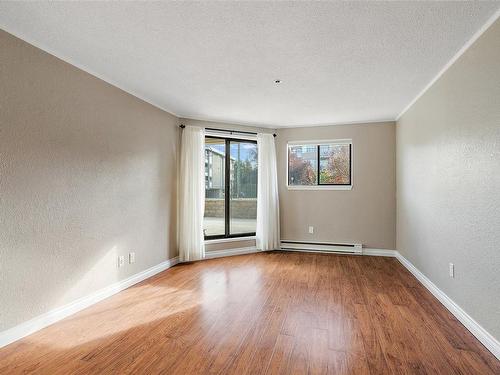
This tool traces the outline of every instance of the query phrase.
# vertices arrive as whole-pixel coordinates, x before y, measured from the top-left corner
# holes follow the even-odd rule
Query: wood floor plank
[[[178,265],[91,307],[0,350],[0,374],[169,374],[270,374],[353,374],[357,375],[414,374],[500,375],[500,364],[397,260],[388,258],[288,252],[281,251],[230,257]]]
[[[264,374],[271,375],[285,375],[289,364],[291,354],[294,347],[295,339],[293,336],[279,334],[275,343],[271,357],[266,370]]]

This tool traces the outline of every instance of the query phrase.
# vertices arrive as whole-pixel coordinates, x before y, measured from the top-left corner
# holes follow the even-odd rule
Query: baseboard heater
[[[281,240],[281,250],[302,251],[315,252],[334,253],[357,254],[362,254],[362,244],[334,243],[320,242],[298,241]]]

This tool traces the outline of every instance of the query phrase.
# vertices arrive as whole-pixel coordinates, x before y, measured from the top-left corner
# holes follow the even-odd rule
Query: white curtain
[[[187,126],[182,131],[180,168],[179,205],[179,257],[181,262],[191,261],[203,259],[205,254],[204,243],[203,224],[205,197],[204,164],[205,160],[204,153],[204,144],[205,140],[203,128]]]
[[[257,136],[258,152],[258,178],[257,201],[257,213],[256,240],[257,248],[262,251],[279,249],[280,244],[278,183],[277,174],[276,154],[274,136],[271,134],[263,134],[259,133]]]

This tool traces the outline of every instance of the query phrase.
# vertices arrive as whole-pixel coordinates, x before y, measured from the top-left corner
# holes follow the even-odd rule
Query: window
[[[257,141],[207,136],[205,140],[205,198],[204,231],[206,239],[238,237],[255,235],[256,227],[257,192]]]
[[[304,189],[313,188],[351,188],[352,184],[351,176],[352,168],[352,142],[349,140],[339,140],[337,141],[329,141],[314,143],[305,143],[296,142],[288,144],[288,168],[287,183],[289,188]]]

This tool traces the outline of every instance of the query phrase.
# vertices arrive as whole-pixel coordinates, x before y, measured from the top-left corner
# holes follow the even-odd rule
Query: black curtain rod
[[[233,134],[233,133],[248,134],[253,135],[257,135],[257,133],[256,132],[252,132],[235,130],[222,129],[210,128],[204,128],[207,130],[222,132],[227,132]],[[185,125],[181,124],[179,128],[184,129],[185,127]],[[273,134],[274,137],[276,137],[276,134]]]

